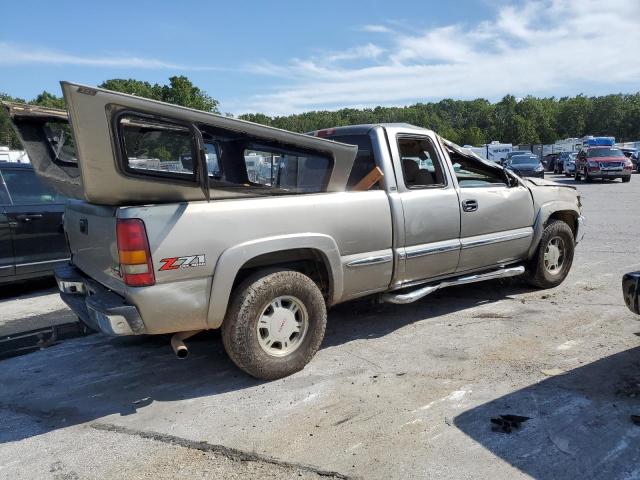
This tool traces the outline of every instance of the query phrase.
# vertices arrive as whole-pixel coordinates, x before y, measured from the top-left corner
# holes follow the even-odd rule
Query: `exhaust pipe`
[[[170,342],[173,350],[175,354],[178,359],[186,359],[189,354],[189,350],[187,346],[183,341],[202,331],[203,330],[195,330],[193,331],[187,331],[175,333],[172,337]]]

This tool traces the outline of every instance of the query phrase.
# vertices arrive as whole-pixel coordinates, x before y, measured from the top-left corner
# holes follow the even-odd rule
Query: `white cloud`
[[[133,56],[81,56],[48,49],[28,47],[6,42],[0,42],[0,65],[8,66],[13,65],[30,65],[34,64],[67,65],[113,68],[154,69],[183,70],[218,70],[218,67],[190,66],[177,64],[156,59]]]
[[[374,33],[387,33],[391,32],[391,29],[383,25],[371,24],[369,25],[365,25],[361,27],[361,30],[365,32]]]
[[[273,114],[285,114],[313,109],[404,103],[449,97],[458,98],[484,97],[496,100],[509,92],[519,96],[530,94],[542,95],[575,94],[594,88],[606,88],[612,91],[637,88],[637,80],[640,76],[640,64],[637,60],[637,50],[640,45],[640,30],[636,22],[640,15],[640,2],[623,0],[531,0],[522,4],[501,6],[495,12],[494,18],[469,25],[461,24],[440,25],[417,34],[398,33],[380,25],[365,25],[361,30],[382,34],[379,42],[303,59],[293,59],[283,67],[265,63],[252,71],[279,77],[281,85],[271,90],[258,93],[246,101],[236,102],[238,112],[257,111]]]

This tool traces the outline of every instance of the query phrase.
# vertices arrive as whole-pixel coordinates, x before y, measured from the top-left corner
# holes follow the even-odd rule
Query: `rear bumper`
[[[136,307],[127,303],[122,297],[89,278],[72,265],[68,264],[55,270],[55,275],[62,299],[85,324],[108,335],[115,336],[137,335],[146,333],[146,328]]]

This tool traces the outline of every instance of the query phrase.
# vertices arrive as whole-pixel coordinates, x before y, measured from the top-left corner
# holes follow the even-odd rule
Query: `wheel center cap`
[[[559,250],[556,246],[552,245],[550,246],[549,247],[549,259],[550,263],[554,265],[558,263],[558,261],[560,254],[559,255]]]
[[[294,314],[289,309],[283,308],[279,308],[275,310],[270,323],[270,327],[273,337],[279,340],[288,339],[293,332],[296,324]]]

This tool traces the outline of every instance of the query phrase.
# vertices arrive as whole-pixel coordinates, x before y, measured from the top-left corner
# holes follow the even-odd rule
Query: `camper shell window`
[[[129,174],[180,179],[191,181],[196,181],[196,170],[193,159],[197,158],[195,143],[195,130],[189,125],[184,125],[128,112],[116,116],[118,137],[121,153],[121,160],[124,171]]]
[[[212,176],[211,167],[208,161],[209,175],[209,185],[212,199],[231,198],[241,196],[262,196],[317,193],[325,192],[333,169],[333,156],[327,153],[298,147],[244,134],[205,125],[198,125],[205,144],[215,144],[217,149],[216,168],[217,174]]]

